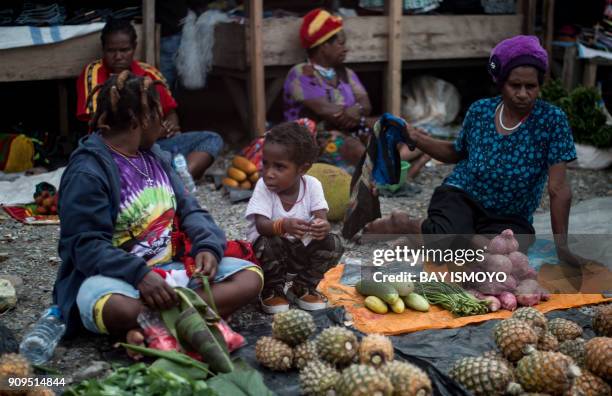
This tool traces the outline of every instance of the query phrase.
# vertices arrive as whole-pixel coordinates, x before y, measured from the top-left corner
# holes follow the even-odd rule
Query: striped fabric
[[[96,86],[105,82],[110,76],[110,71],[104,64],[103,60],[99,59],[87,65],[77,80],[77,118],[82,121],[89,121],[91,117],[96,111],[96,94],[88,104],[87,100],[91,93]],[[130,68],[132,73],[138,76],[148,76],[152,79],[162,81],[165,85],[156,87],[158,91],[164,115],[170,111],[177,108],[177,104],[170,91],[167,87],[166,80],[158,69],[146,63],[137,61],[133,61]]]

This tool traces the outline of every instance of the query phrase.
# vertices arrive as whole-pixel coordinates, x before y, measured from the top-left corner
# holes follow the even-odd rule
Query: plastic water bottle
[[[194,193],[196,190],[196,186],[194,181],[188,169],[187,163],[185,157],[180,153],[175,153],[173,160],[173,166],[176,171],[182,179],[185,186],[189,192]]]
[[[19,347],[20,354],[27,358],[33,364],[39,365],[48,361],[53,355],[55,349],[65,332],[66,326],[61,317],[61,313],[58,306],[52,306],[45,311],[32,328],[24,337]]]

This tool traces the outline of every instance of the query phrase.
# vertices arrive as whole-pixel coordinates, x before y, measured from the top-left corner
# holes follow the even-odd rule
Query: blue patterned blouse
[[[577,157],[572,135],[565,113],[557,107],[538,98],[530,115],[519,128],[509,135],[502,135],[497,132],[494,119],[497,106],[501,103],[501,97],[478,100],[471,105],[460,133],[454,144],[454,149],[464,157],[445,180],[445,184],[457,187],[467,192],[486,208],[499,215],[518,215],[532,222],[534,210],[539,206],[549,167],[558,163],[571,161]]]

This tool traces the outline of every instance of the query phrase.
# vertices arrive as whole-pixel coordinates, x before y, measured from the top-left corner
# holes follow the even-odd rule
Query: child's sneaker
[[[285,293],[283,292],[282,288],[277,289],[267,293],[265,297],[263,296],[260,298],[262,310],[267,314],[274,314],[287,311],[289,310],[289,302],[286,297]]]
[[[326,308],[328,301],[326,297],[317,291],[313,289],[295,286],[294,286],[288,290],[287,294],[287,298],[292,302],[296,304],[300,309],[310,311],[318,310]]]

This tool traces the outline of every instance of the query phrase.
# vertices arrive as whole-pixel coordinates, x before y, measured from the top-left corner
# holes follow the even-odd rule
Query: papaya
[[[388,284],[380,282],[376,282],[372,280],[360,280],[355,286],[358,293],[365,296],[375,296],[379,298],[389,304],[395,304],[399,298],[398,293],[394,287]]]
[[[364,305],[369,309],[374,312],[380,314],[386,314],[388,311],[388,307],[386,303],[379,298],[375,296],[368,296],[364,301]]]
[[[247,174],[244,172],[234,167],[229,167],[227,171],[227,176],[239,182],[244,182],[247,178]]]
[[[251,161],[246,158],[238,155],[233,158],[232,164],[233,166],[234,167],[244,172],[248,175],[250,175],[256,172],[257,172],[257,167]]]
[[[239,182],[232,178],[227,177],[222,180],[223,185],[227,186],[228,187],[238,188],[239,186]]]
[[[243,189],[251,189],[252,185],[250,181],[249,180],[245,180],[239,184],[239,187]]]
[[[253,172],[249,177],[249,181],[253,183],[256,183],[259,179],[259,173],[257,172]]]

